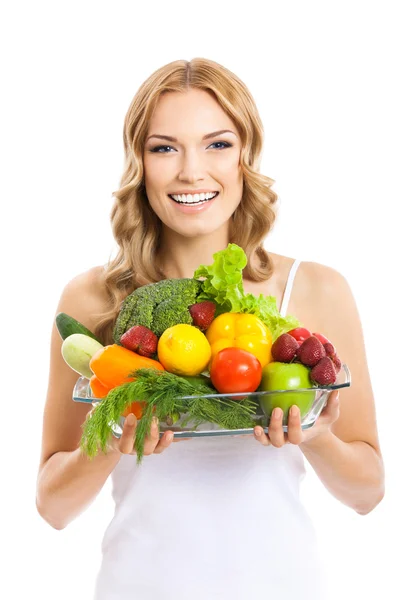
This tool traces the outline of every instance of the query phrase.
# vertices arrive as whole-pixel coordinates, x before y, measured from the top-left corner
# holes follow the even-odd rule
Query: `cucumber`
[[[63,342],[61,349],[62,355],[65,361],[70,367],[72,369],[82,376],[90,379],[93,374],[90,368],[90,362],[92,358],[99,350],[103,348],[102,344],[95,340],[91,337],[80,333],[76,334],[76,333],[67,337]]]
[[[55,321],[58,330],[62,339],[64,340],[71,335],[78,333],[86,335],[90,337],[100,343],[102,343],[93,333],[77,320],[70,316],[62,312],[57,314]]]

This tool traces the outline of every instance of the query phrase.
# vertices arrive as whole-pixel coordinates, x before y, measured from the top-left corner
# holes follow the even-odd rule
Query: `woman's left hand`
[[[287,433],[283,431],[282,423],[283,411],[280,409],[274,409],[270,422],[268,434],[259,426],[254,427],[254,433],[255,439],[265,446],[272,445],[279,448],[288,443],[299,445],[326,433],[330,430],[332,425],[339,417],[339,389],[330,393],[327,403],[320,415],[313,426],[306,430],[301,430],[301,420],[299,408],[295,406],[290,408],[289,415],[288,429]],[[277,411],[278,413],[278,418],[274,418]],[[256,434],[260,431],[260,435]]]

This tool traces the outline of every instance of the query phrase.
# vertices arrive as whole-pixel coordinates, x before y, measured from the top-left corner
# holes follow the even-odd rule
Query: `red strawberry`
[[[339,373],[340,369],[341,371],[342,364],[340,358],[335,354],[331,359],[334,365],[336,373]]]
[[[310,378],[312,382],[322,386],[331,385],[335,383],[336,379],[336,373],[334,365],[330,357],[322,357],[319,361],[310,371]]]
[[[336,373],[340,372],[341,366],[341,361],[337,355],[334,346],[329,342],[324,344],[324,347],[327,355],[332,361],[335,367]]]
[[[312,335],[316,337],[320,340],[323,345],[326,343],[330,343],[330,340],[329,340],[323,335],[319,333],[312,333]]]
[[[147,327],[141,325],[137,325],[132,327],[123,334],[120,339],[121,343],[124,347],[141,355],[149,358],[156,352],[158,341],[157,336]]]
[[[216,309],[216,304],[211,301],[204,301],[192,305],[189,307],[189,311],[192,317],[194,326],[198,327],[202,330],[207,330],[214,318],[215,313]]]
[[[300,345],[297,340],[288,333],[284,333],[277,338],[273,344],[271,350],[272,355],[275,361],[280,362],[284,362],[289,363],[295,358],[297,350]]]
[[[332,358],[336,353],[335,347],[329,342],[325,343],[323,343],[326,353],[327,356]]]
[[[326,352],[324,347],[318,338],[311,336],[302,343],[297,352],[297,357],[304,365],[312,367],[316,365],[320,359],[326,356]]]
[[[286,332],[290,335],[300,343],[301,343],[306,339],[311,336],[311,332],[307,329],[302,327],[299,327]]]

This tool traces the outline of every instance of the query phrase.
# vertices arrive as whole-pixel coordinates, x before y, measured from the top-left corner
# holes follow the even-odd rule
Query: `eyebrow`
[[[220,135],[226,133],[231,133],[237,137],[235,133],[233,131],[229,130],[225,129],[227,130],[221,130],[211,133],[208,134],[203,137],[203,140],[209,139]],[[165,140],[172,142],[176,142],[178,141],[176,138],[169,136],[157,134],[153,134],[147,138],[147,141],[152,138],[157,138]]]

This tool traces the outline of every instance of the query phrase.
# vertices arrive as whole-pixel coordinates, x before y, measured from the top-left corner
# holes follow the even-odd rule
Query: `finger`
[[[273,446],[277,447],[281,447],[285,444],[285,440],[284,433],[282,425],[283,417],[283,412],[281,408],[278,407],[274,409],[271,417],[269,425],[268,434],[271,442]]]
[[[330,393],[327,404],[327,407],[328,411],[327,411],[334,421],[339,417],[340,411],[340,391],[338,390],[334,390],[334,391]]]
[[[136,416],[131,412],[125,419],[121,436],[119,440],[118,446],[119,450],[122,454],[128,454],[132,453],[133,448],[136,434],[137,420]]]
[[[154,450],[154,454],[160,454],[174,442],[174,433],[171,431],[166,431],[161,438],[160,438],[158,443]]]
[[[196,438],[192,436],[190,437],[184,437],[180,436],[176,437],[174,435],[174,439],[173,442],[176,443],[182,442],[185,441],[190,441]]]
[[[256,440],[265,446],[269,446],[270,445],[270,441],[268,437],[261,426],[256,426],[254,429],[254,433]],[[243,437],[247,437],[245,436],[240,436]]]
[[[145,438],[143,454],[145,455],[149,455],[153,453],[160,440],[159,433],[159,427],[158,425],[159,421],[157,417],[153,417],[151,426],[149,434]]]
[[[321,413],[320,417],[324,422],[331,423],[335,422],[339,417],[340,411],[339,390],[335,390],[329,394],[328,398],[327,403]]]
[[[287,438],[290,443],[298,445],[302,442],[303,438],[303,432],[301,426],[301,414],[299,409],[296,405],[292,405],[289,412],[288,427]]]

